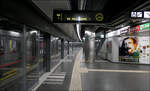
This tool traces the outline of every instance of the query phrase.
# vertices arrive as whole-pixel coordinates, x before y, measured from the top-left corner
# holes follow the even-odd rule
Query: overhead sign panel
[[[77,11],[63,10],[54,10],[53,13],[53,22],[56,23],[99,23],[103,21],[104,17],[102,13],[97,11]]]
[[[128,34],[131,34],[139,32],[143,32],[150,31],[150,22],[140,25],[138,25],[134,27],[128,29]]]
[[[135,18],[142,18],[140,19],[145,18],[145,19],[148,18],[150,19],[150,11],[133,11],[132,13],[131,11],[131,16],[129,17],[137,19]]]
[[[144,11],[144,18],[150,18],[150,11]]]
[[[131,18],[143,18],[143,12],[139,11],[133,11],[135,12],[131,12]]]
[[[150,28],[150,23],[147,23],[140,25],[140,31],[142,32],[148,30],[149,32]]]

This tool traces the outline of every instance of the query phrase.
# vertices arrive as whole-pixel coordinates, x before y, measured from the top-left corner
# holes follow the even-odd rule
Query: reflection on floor
[[[83,60],[82,50],[80,50],[77,54],[72,57],[72,61],[67,61],[69,60],[62,62],[64,63],[60,65],[54,73],[56,77],[59,82],[61,80],[60,84],[42,84],[37,91],[68,91],[72,90],[77,91],[77,90],[88,91],[106,91],[110,90],[115,91],[127,91],[131,90],[138,91],[150,91],[150,66],[140,65],[120,64],[110,63],[104,60],[98,60],[94,63],[93,64],[85,63]],[[61,76],[60,77],[57,77],[56,75],[59,73],[64,73],[65,71],[65,74],[60,74]],[[79,84],[77,85],[73,85],[77,83]],[[63,77],[62,75],[66,75],[64,76]]]
[[[81,73],[82,85],[82,89],[85,90],[94,91],[98,90],[100,91],[104,90],[109,91],[107,90],[120,91],[130,91],[128,90],[141,91],[150,90],[150,72],[148,71],[150,68],[149,66],[132,65],[123,64],[125,65],[119,64],[115,64],[104,62],[106,63],[98,63],[94,65],[95,64],[89,64],[85,66],[88,68],[91,68],[89,69],[88,69],[88,73]],[[132,69],[131,65],[132,66],[134,67]]]

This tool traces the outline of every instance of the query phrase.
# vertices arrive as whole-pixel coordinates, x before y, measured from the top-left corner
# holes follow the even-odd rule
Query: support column
[[[44,33],[44,45],[45,43],[44,49],[44,53],[45,51],[44,56],[44,60],[46,64],[46,72],[50,72],[50,66],[51,58],[50,51],[51,43],[51,39],[50,35],[46,33],[45,35]]]
[[[72,56],[73,54],[73,46],[74,46],[72,41]]]
[[[65,58],[64,57],[64,39],[61,39],[61,59]]]
[[[68,56],[69,54],[69,40],[68,42]]]
[[[84,43],[85,47],[85,62],[93,63],[95,59],[95,33],[94,33],[90,31],[86,31],[85,34],[85,45]]]
[[[36,42],[37,48],[37,58],[38,64],[39,68],[38,66],[37,71],[39,74],[41,70],[40,67],[40,31],[38,31],[37,35],[36,39],[37,37],[37,44]]]
[[[104,39],[106,39],[106,31],[104,31]]]
[[[23,79],[22,84],[23,88],[22,86],[22,91],[27,91],[26,82],[27,78],[26,80],[26,68],[27,54],[27,44],[26,46],[27,42],[26,44],[27,40],[26,42],[27,36],[27,32],[26,34],[27,28],[24,24],[23,29],[23,33],[21,45],[22,49],[21,47],[22,51],[21,49],[22,53],[22,58],[23,62],[22,60],[22,65],[23,71],[22,69],[23,77],[22,81]]]

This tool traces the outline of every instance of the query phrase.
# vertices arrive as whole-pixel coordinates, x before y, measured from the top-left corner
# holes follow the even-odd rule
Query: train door
[[[22,27],[19,24],[13,23],[10,21],[4,19],[4,20],[2,19],[0,23],[0,91],[21,91],[22,87],[22,80],[23,74],[22,63],[21,49],[21,32],[18,32],[20,27]],[[20,26],[18,27],[15,26]]]

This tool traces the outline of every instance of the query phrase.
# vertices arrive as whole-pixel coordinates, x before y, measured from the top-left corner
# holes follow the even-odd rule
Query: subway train
[[[23,25],[11,21],[6,19],[3,19],[3,23],[1,20],[0,25],[0,91],[21,91],[22,88],[26,88],[27,90],[32,89],[33,86],[37,83],[38,83],[39,77],[46,72],[46,64],[47,64],[44,60],[45,54],[44,47],[45,49],[44,32],[41,32],[33,28],[29,27],[28,26],[26,30],[27,30],[25,35],[23,35]],[[52,68],[60,61],[61,57],[61,38],[54,36],[51,35],[50,49],[51,60],[50,67]],[[67,55],[67,51],[68,45],[67,40],[64,44],[65,48],[64,56]],[[25,46],[25,48],[26,52],[24,54],[23,49],[24,51],[23,46]],[[26,37],[25,41],[23,41],[24,36],[26,36]]]

